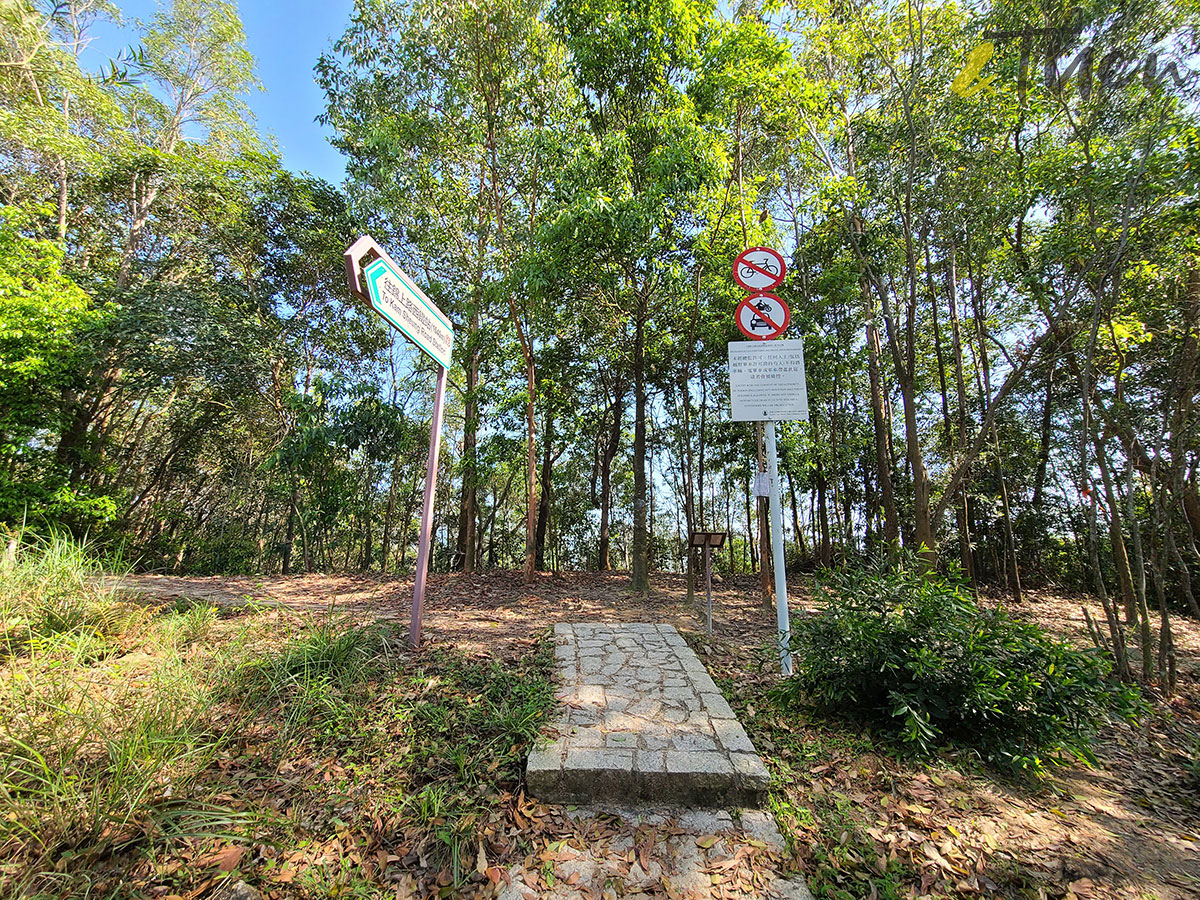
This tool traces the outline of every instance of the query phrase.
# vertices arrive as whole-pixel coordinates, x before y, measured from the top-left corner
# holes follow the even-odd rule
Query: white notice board
[[[809,420],[802,339],[762,341],[737,341],[728,343],[732,421],[769,421]]]

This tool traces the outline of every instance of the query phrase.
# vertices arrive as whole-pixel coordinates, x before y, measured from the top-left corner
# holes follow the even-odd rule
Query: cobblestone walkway
[[[651,800],[660,804],[757,806],[770,778],[746,733],[705,668],[673,626],[648,624],[612,625],[555,625],[560,709],[556,740],[530,754],[526,780],[531,793],[546,801],[583,803],[595,800]]]

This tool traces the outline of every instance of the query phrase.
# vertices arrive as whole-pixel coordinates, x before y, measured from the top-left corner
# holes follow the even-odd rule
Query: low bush
[[[1068,758],[1094,762],[1090,744],[1097,727],[1113,714],[1132,720],[1139,700],[1131,688],[1114,680],[1107,660],[1097,652],[1075,649],[1001,610],[985,610],[976,605],[956,579],[922,575],[918,562],[910,557],[894,568],[829,574],[818,586],[828,605],[823,613],[793,621],[794,676],[782,689],[790,700],[805,700],[822,711],[853,716],[914,751],[925,755],[943,746],[969,747],[993,767],[1013,773],[1043,774],[1047,766]]]

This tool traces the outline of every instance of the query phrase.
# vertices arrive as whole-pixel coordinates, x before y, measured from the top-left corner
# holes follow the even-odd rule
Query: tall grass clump
[[[299,634],[281,648],[265,654],[252,656],[231,670],[220,689],[225,697],[245,701],[261,710],[271,709],[280,741],[287,742],[303,730],[324,738],[334,738],[345,733],[362,716],[369,693],[367,685],[383,671],[383,660],[389,648],[382,629],[361,627],[345,621],[327,621]]]
[[[0,562],[0,648],[10,654],[33,650],[70,653],[77,652],[86,657],[106,654],[111,642],[144,617],[145,613],[134,605],[119,602],[115,585],[119,578],[108,578],[89,543],[64,534],[52,534],[47,537],[13,535]]]
[[[0,580],[0,613],[3,617],[5,655],[0,660],[0,894],[62,888],[74,865],[132,845],[175,835],[204,833],[211,828],[211,809],[202,802],[191,802],[189,792],[224,744],[224,736],[211,727],[213,701],[200,671],[186,666],[175,653],[152,657],[141,655],[129,663],[112,655],[125,641],[132,645],[143,641],[150,618],[137,606],[120,603],[86,544],[61,536],[23,542],[4,560]]]
[[[909,556],[893,568],[828,573],[817,591],[828,603],[824,612],[793,622],[794,677],[782,689],[786,697],[806,701],[824,712],[853,717],[870,725],[879,734],[922,756],[948,746],[965,747],[999,770],[1041,776],[1048,766],[1072,758],[1094,763],[1090,740],[1110,715],[1131,719],[1138,708],[1138,696],[1114,678],[1107,660],[1097,651],[1077,649],[1004,612],[977,607],[959,580],[922,572],[919,560]]]

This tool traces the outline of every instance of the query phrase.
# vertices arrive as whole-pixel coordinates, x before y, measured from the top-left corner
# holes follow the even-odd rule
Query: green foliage
[[[402,802],[405,814],[433,831],[458,880],[473,855],[472,830],[495,799],[501,782],[511,789],[519,777],[524,752],[536,739],[554,705],[554,687],[549,677],[552,664],[552,643],[543,639],[536,652],[519,661],[469,660],[454,651],[436,650],[426,655],[410,673],[403,675],[403,687],[389,707],[388,733],[402,733],[408,745],[388,763],[402,773],[406,794]]]
[[[216,607],[206,604],[192,604],[168,611],[159,624],[160,629],[165,637],[177,648],[183,648],[203,640],[212,634],[218,619]]]
[[[55,477],[56,469],[43,450],[31,441],[44,431],[61,427],[62,396],[77,384],[79,370],[89,359],[84,332],[102,322],[105,312],[93,307],[87,294],[63,272],[64,253],[59,245],[27,236],[31,218],[16,208],[0,208],[0,521],[19,523],[28,516],[38,520],[63,521],[103,521],[112,511],[101,501],[98,506],[86,487],[65,485]]]
[[[327,738],[347,737],[349,731],[360,719],[369,680],[380,675],[382,662],[381,653],[388,650],[383,630],[361,628],[344,621],[329,621],[295,637],[279,650],[265,656],[252,656],[230,671],[217,693],[230,699],[243,699],[254,706],[275,711],[278,721],[278,738],[283,746],[305,729],[311,729]]]
[[[854,716],[913,751],[926,755],[947,744],[972,749],[991,765],[1007,772],[1040,775],[1067,756],[1091,762],[1090,738],[1111,713],[1132,719],[1138,707],[1136,695],[1113,680],[1107,661],[1096,652],[1077,650],[1003,611],[978,608],[957,580],[925,575],[911,557],[893,569],[829,574],[819,588],[828,605],[822,613],[793,622],[794,676],[782,690],[793,700],[805,699],[823,711]]]

